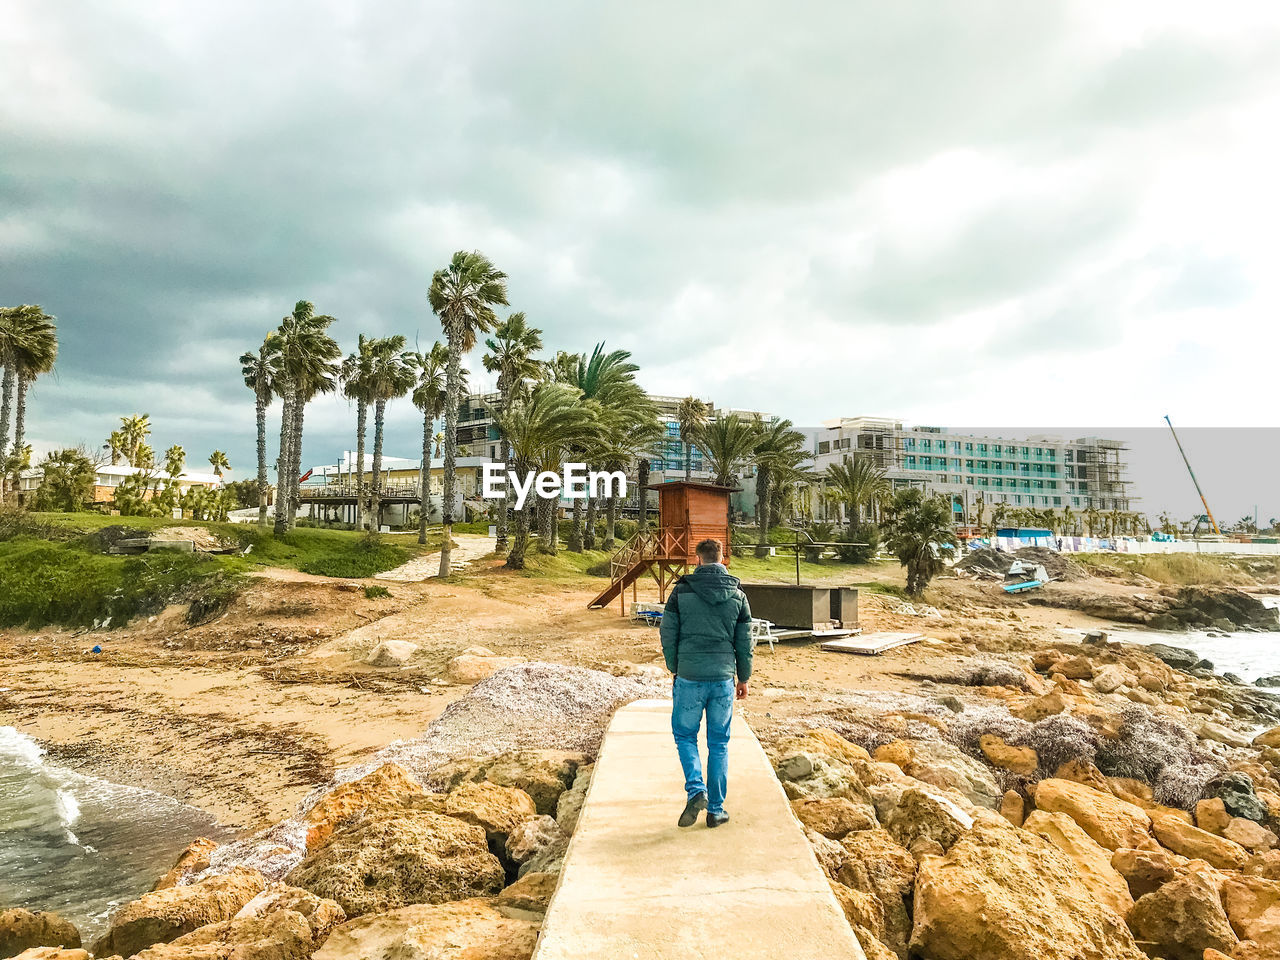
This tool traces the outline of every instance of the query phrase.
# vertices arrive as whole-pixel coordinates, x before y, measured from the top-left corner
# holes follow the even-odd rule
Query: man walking
[[[730,820],[723,807],[727,788],[727,757],[734,698],[745,699],[752,668],[751,617],[748,601],[739,588],[740,580],[731,576],[721,562],[722,548],[718,541],[710,539],[697,544],[698,566],[674,585],[665,606],[659,634],[667,667],[674,675],[672,729],[686,781],[687,804],[678,821],[680,828],[694,825],[700,811],[705,810],[707,827],[716,827]],[[706,717],[707,775],[704,783],[698,748],[698,735],[704,713]]]

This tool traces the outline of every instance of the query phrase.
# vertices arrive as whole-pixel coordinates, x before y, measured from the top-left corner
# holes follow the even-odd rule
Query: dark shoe
[[[728,822],[730,818],[726,811],[719,814],[715,814],[708,812],[706,816],[706,824],[708,828],[714,828]]]
[[[687,804],[678,821],[678,825],[683,828],[691,826],[696,822],[699,813],[707,807],[707,798],[705,793],[701,793],[688,800]]]

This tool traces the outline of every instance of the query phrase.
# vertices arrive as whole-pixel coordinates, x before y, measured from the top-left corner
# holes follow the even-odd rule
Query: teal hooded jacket
[[[664,609],[660,630],[661,644],[668,669],[682,679],[703,681],[730,680],[747,681],[751,675],[753,653],[750,632],[751,614],[747,598],[739,588],[740,581],[719,564],[703,564],[679,579],[672,589]]]

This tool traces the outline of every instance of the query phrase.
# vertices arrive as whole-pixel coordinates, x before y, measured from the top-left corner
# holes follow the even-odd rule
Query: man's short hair
[[[696,547],[696,552],[700,560],[705,563],[720,563],[722,556],[722,545],[717,539],[707,539],[698,543]]]

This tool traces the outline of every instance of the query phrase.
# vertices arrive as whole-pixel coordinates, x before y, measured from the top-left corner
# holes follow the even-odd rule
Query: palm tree
[[[772,507],[770,482],[785,468],[795,468],[807,458],[806,441],[805,435],[795,430],[792,421],[775,417],[766,423],[758,417],[753,425],[756,433],[756,441],[752,451],[752,458],[756,468],[756,507],[760,544],[756,549],[757,556],[766,556]]]
[[[497,385],[499,396],[499,410],[504,409],[517,397],[527,392],[527,384],[542,372],[542,364],[533,357],[543,349],[541,330],[528,325],[524,312],[515,312],[495,328],[493,337],[486,339],[485,344],[489,351],[481,358],[486,371],[497,374]],[[511,492],[509,483],[505,488],[503,503],[498,514],[496,528],[496,549],[499,554],[505,553],[508,546],[508,515],[510,507]],[[500,459],[510,469],[509,440],[500,432]]]
[[[493,307],[507,305],[506,274],[500,271],[480,252],[456,251],[447,267],[434,273],[428,293],[428,299],[432,309],[439,319],[447,341],[448,355],[446,388],[444,465],[442,519],[444,529],[439,571],[441,578],[451,573],[451,537],[456,478],[457,421],[462,387],[461,357],[473,348],[478,334],[490,331],[497,322]]]
[[[273,377],[279,341],[276,332],[270,332],[264,339],[257,353],[248,351],[240,356],[241,371],[244,383],[255,395],[257,454],[258,521],[259,528],[265,529],[267,525],[267,505],[268,493],[266,412],[275,391]]]
[[[139,461],[147,458],[139,456],[143,449],[150,450],[145,443],[151,431],[149,414],[143,413],[127,416],[121,418],[122,427],[121,432],[124,442],[123,452],[126,460],[131,466],[140,466],[144,467],[148,465]]]
[[[679,436],[684,446],[685,462],[685,480],[691,480],[693,437],[707,424],[711,410],[705,402],[692,396],[688,396],[679,401],[676,413],[679,429]]]
[[[557,356],[556,379],[577,388],[584,402],[597,404],[599,408],[596,434],[583,440],[572,452],[598,462],[602,455],[613,448],[614,434],[628,431],[645,421],[656,420],[656,410],[645,392],[634,380],[639,367],[631,361],[631,354],[623,349],[605,353],[605,343],[598,343],[589,357],[577,354],[575,363],[561,361],[563,354]],[[579,498],[573,501],[569,550],[581,553],[584,547],[583,522],[583,500]]]
[[[929,581],[944,569],[943,559],[955,555],[955,536],[948,501],[935,497],[930,497],[896,514],[887,545],[907,570],[906,590],[909,595],[918,596],[922,594]]]
[[[15,307],[0,308],[0,462],[8,449],[9,435],[9,428],[16,375],[16,356],[20,343],[18,312],[23,308]],[[3,479],[0,477],[0,493],[3,493]]]
[[[751,458],[758,438],[752,423],[735,414],[731,413],[710,422],[694,434],[694,440],[702,450],[714,476],[714,483],[723,486],[729,485],[734,476],[737,465]]]
[[[126,445],[125,436],[121,430],[115,430],[110,433],[107,439],[107,446],[110,452],[110,462],[112,466],[118,465]]]
[[[12,353],[12,363],[17,385],[13,443],[15,452],[24,448],[27,394],[33,382],[40,376],[52,370],[58,354],[58,340],[53,316],[46,315],[38,305],[25,305],[13,311],[13,322],[17,329],[17,340]],[[0,442],[0,469],[5,465],[5,446]],[[4,476],[0,474],[0,494],[4,489]],[[15,471],[14,482],[16,487],[17,479]]]
[[[881,502],[888,496],[890,485],[884,471],[878,468],[869,459],[845,456],[840,463],[828,465],[824,479],[827,486],[827,495],[846,507],[846,518],[851,526],[861,523],[864,509]]]
[[[365,529],[364,463],[365,443],[367,432],[367,409],[371,401],[370,381],[373,364],[372,341],[360,333],[356,351],[348,356],[341,365],[340,372],[344,395],[349,399],[355,399],[357,407],[357,427],[355,497],[355,525],[357,530]]]
[[[1069,536],[1074,535],[1074,531],[1077,520],[1076,515],[1069,505],[1063,507],[1061,513],[1061,528],[1064,535]]]
[[[406,354],[406,361],[416,373],[417,381],[412,394],[413,403],[423,414],[422,465],[420,481],[419,544],[427,543],[427,529],[430,507],[430,484],[432,449],[432,426],[444,411],[446,391],[446,371],[448,360],[448,350],[437,340],[426,353]]]
[[[538,384],[527,398],[519,397],[496,415],[500,430],[509,438],[512,469],[521,478],[558,458],[564,449],[587,442],[595,431],[596,405],[583,401],[580,392],[570,384],[543,382]],[[527,500],[515,513],[515,532],[505,566],[510,569],[522,569],[529,536],[529,512],[532,504]]]
[[[224,472],[230,470],[231,466],[227,457],[226,453],[220,450],[214,450],[208,459],[215,475],[221,480]]]
[[[369,384],[375,412],[372,488],[371,493],[371,521],[373,531],[380,530],[382,482],[381,474],[386,405],[389,401],[403,396],[413,388],[416,374],[405,361],[402,355],[406,342],[405,336],[396,335],[374,341],[372,347],[374,359]]]
[[[305,405],[316,394],[334,389],[337,372],[336,362],[342,353],[327,331],[336,318],[325,315],[315,315],[311,302],[299,300],[290,315],[284,317],[278,329],[279,345],[273,377],[275,388],[282,398],[280,453],[278,462],[274,530],[277,535],[285,533],[291,525],[296,511]]]

